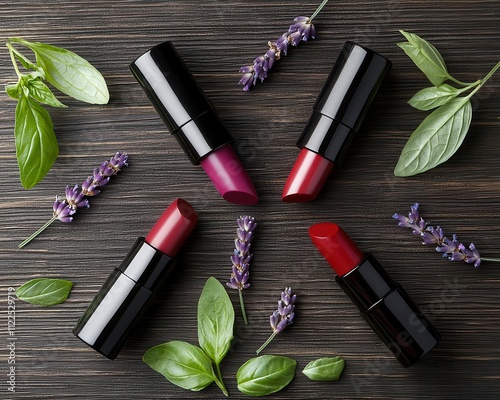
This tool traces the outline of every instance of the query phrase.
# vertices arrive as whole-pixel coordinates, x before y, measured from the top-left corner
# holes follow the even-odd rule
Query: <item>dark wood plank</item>
[[[202,287],[209,275],[225,281],[228,277],[236,217],[250,212],[258,221],[250,291],[244,293],[251,325],[243,326],[238,309],[234,346],[221,367],[232,398],[243,398],[236,388],[235,373],[269,334],[268,318],[282,289],[291,285],[299,295],[296,323],[276,338],[267,351],[297,358],[299,372],[289,387],[272,398],[407,399],[443,399],[498,398],[500,394],[500,351],[497,345],[500,322],[499,274],[496,265],[486,263],[480,268],[445,261],[390,219],[394,212],[406,213],[410,204],[419,200],[424,217],[468,243],[473,241],[484,255],[498,256],[500,176],[499,148],[500,106],[498,79],[494,76],[475,105],[473,124],[461,149],[449,162],[423,175],[408,179],[395,178],[392,172],[405,141],[426,114],[412,109],[405,101],[428,83],[396,45],[401,39],[397,29],[413,31],[432,41],[443,54],[453,74],[469,82],[485,75],[498,60],[500,3],[496,0],[434,2],[429,0],[331,2],[316,19],[317,39],[292,50],[275,67],[266,82],[245,94],[237,84],[239,67],[265,51],[267,40],[278,38],[296,15],[311,14],[318,2],[218,1],[55,1],[33,2],[20,0],[0,6],[0,37],[4,43],[7,37],[19,36],[68,48],[87,58],[105,75],[112,98],[107,106],[89,106],[61,96],[70,109],[51,111],[60,147],[60,157],[43,182],[28,192],[18,182],[13,133],[15,103],[4,95],[0,109],[0,227],[1,345],[7,355],[7,290],[33,278],[43,276],[68,278],[76,284],[68,302],[48,309],[16,302],[16,396],[9,396],[6,386],[7,358],[1,357],[2,398],[70,399],[75,398],[139,399],[223,398],[215,384],[198,394],[175,387],[140,361],[144,352],[153,345],[178,338],[196,343],[196,302]],[[257,207],[236,206],[223,202],[200,168],[193,168],[155,113],[127,68],[132,59],[165,39],[172,40],[237,141],[237,148],[261,196]],[[165,207],[178,196],[190,201],[199,213],[200,223],[181,255],[179,272],[115,361],[108,361],[71,335],[71,330],[113,267],[118,264],[137,236],[145,234]],[[355,40],[389,57],[395,64],[342,168],[333,173],[318,200],[308,204],[284,204],[279,200],[283,185],[298,152],[294,144],[310,114],[313,103],[345,40]],[[444,338],[441,344],[425,360],[409,369],[400,367],[335,284],[332,272],[307,238],[307,228],[313,223],[330,219],[342,225],[363,250],[373,252],[395,279],[399,280],[426,311]],[[130,166],[93,200],[91,209],[80,212],[72,224],[56,223],[25,249],[19,251],[16,244],[50,218],[52,198],[68,184],[79,183],[99,163],[119,149],[130,152]],[[340,381],[332,384],[312,383],[299,371],[313,358],[336,354],[344,356],[348,365]],[[15,75],[5,48],[0,55],[0,86],[15,80]]]

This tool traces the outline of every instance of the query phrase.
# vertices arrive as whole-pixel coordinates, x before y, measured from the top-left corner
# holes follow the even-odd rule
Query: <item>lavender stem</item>
[[[309,19],[311,21],[315,18],[326,4],[327,4],[328,0],[324,0],[318,7],[316,10]]]
[[[244,321],[245,324],[248,325],[248,321],[244,304],[242,290],[239,290],[239,297],[241,309]]]
[[[496,262],[500,262],[500,258],[491,258],[481,257],[482,262],[483,261]]]
[[[274,331],[269,337],[259,349],[257,349],[256,354],[259,355],[259,353],[263,351],[265,348],[274,338],[279,332],[278,331]]]
[[[18,248],[22,248],[30,242],[46,229],[48,227],[57,219],[57,216],[54,216],[48,221],[40,228],[30,236],[23,241],[18,245]]]

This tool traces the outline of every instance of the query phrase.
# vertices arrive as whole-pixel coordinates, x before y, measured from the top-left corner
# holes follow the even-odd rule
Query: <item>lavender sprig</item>
[[[296,46],[302,41],[306,42],[310,38],[315,39],[315,27],[312,23],[313,18],[319,13],[329,0],[324,0],[312,15],[311,17],[300,16],[295,18],[293,23],[289,28],[280,38],[275,41],[268,41],[269,48],[265,54],[256,58],[251,65],[241,67],[239,72],[243,74],[238,84],[243,85],[243,90],[248,91],[253,84],[254,87],[259,78],[262,83],[267,76],[268,72],[271,69],[275,62],[279,60],[282,54],[287,55],[289,45]]]
[[[72,222],[73,216],[79,208],[90,208],[90,202],[86,197],[94,196],[100,193],[99,188],[105,185],[109,182],[111,176],[116,175],[123,167],[128,165],[128,154],[124,152],[123,153],[117,152],[111,159],[104,162],[98,167],[94,169],[93,174],[84,181],[80,189],[77,184],[72,188],[66,185],[65,193],[65,197],[62,201],[57,195],[53,207],[53,214],[52,218],[34,233],[18,245],[19,249],[23,247],[35,238],[56,220],[66,223]]]
[[[238,290],[242,313],[245,324],[248,324],[243,298],[242,291],[250,287],[249,281],[249,269],[251,260],[253,255],[250,251],[251,243],[253,239],[254,231],[257,225],[254,217],[248,216],[240,216],[237,220],[237,237],[234,242],[235,244],[234,254],[230,257],[232,264],[232,271],[230,279],[226,284],[229,288]]]
[[[449,261],[464,261],[465,263],[474,264],[474,267],[479,267],[482,261],[495,261],[499,263],[500,259],[481,257],[473,242],[467,247],[458,241],[457,235],[453,235],[451,240],[445,236],[443,230],[439,226],[435,228],[431,226],[420,216],[418,211],[419,203],[415,203],[412,207],[408,217],[396,213],[392,217],[398,221],[399,226],[412,229],[414,235],[420,236],[424,245],[436,245],[436,252],[443,253],[443,257],[447,257]]]
[[[278,302],[278,308],[271,314],[270,319],[270,324],[273,330],[273,332],[270,336],[260,348],[256,351],[257,355],[272,341],[277,334],[281,332],[289,325],[293,323],[296,295],[292,293],[292,289],[288,286],[281,294],[281,298]]]

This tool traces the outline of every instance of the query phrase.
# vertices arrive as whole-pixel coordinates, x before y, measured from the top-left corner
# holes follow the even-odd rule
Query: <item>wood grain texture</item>
[[[472,127],[461,149],[447,163],[423,175],[407,179],[395,178],[392,172],[405,141],[426,114],[413,109],[405,102],[428,82],[394,43],[401,40],[399,29],[415,32],[432,41],[444,56],[452,73],[467,82],[484,76],[500,57],[500,3],[496,0],[461,1],[393,0],[336,1],[330,3],[316,19],[317,39],[293,49],[273,69],[268,80],[245,94],[237,84],[239,68],[265,51],[267,41],[279,37],[295,16],[311,14],[319,1],[238,1],[234,0],[178,1],[14,1],[0,3],[0,40],[15,36],[69,48],[91,61],[106,77],[112,99],[107,106],[91,106],[60,96],[70,109],[50,109],[60,147],[60,157],[43,182],[30,191],[23,190],[18,180],[13,133],[15,102],[3,95],[0,110],[0,350],[1,398],[60,399],[219,399],[223,396],[214,384],[199,394],[175,387],[140,361],[146,349],[165,341],[181,339],[196,343],[196,303],[204,283],[211,275],[224,282],[228,277],[236,217],[249,213],[258,219],[251,279],[252,287],[245,295],[250,325],[243,326],[238,307],[234,346],[221,367],[231,398],[244,398],[236,389],[235,371],[269,335],[268,318],[283,287],[290,286],[299,294],[295,324],[275,339],[266,352],[291,356],[298,360],[298,374],[289,387],[271,397],[277,399],[491,399],[500,397],[500,278],[498,266],[486,263],[480,268],[446,261],[390,219],[394,212],[406,213],[412,203],[419,200],[424,217],[468,243],[473,240],[483,255],[498,256],[500,179],[500,91],[496,75],[475,100]],[[172,40],[235,138],[236,147],[260,194],[260,203],[254,207],[242,207],[224,203],[201,169],[192,167],[128,71],[128,64],[148,48],[167,39]],[[199,225],[180,256],[181,266],[175,280],[167,285],[154,309],[147,314],[115,362],[107,360],[76,339],[70,331],[114,266],[119,263],[137,236],[145,234],[166,206],[179,196],[189,201],[199,213]],[[307,120],[313,104],[345,40],[355,40],[387,56],[395,64],[354,143],[344,166],[333,173],[317,201],[306,204],[284,204],[279,200],[283,185],[298,152],[295,142]],[[373,252],[395,279],[401,282],[442,333],[443,341],[425,360],[404,370],[358,315],[357,311],[334,282],[334,275],[306,236],[309,225],[327,219],[340,223],[363,250]],[[22,251],[16,245],[50,218],[52,200],[68,184],[80,183],[97,164],[119,150],[130,152],[130,166],[93,199],[91,209],[80,212],[72,224],[56,223]],[[61,277],[75,282],[68,302],[47,309],[16,302],[16,395],[7,393],[7,289],[40,276]],[[338,383],[313,383],[299,372],[314,357],[344,355],[348,366]],[[16,79],[6,48],[0,52],[0,86]],[[229,293],[236,303],[238,293]]]

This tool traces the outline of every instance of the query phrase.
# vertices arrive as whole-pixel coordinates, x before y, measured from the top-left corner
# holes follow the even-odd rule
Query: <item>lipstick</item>
[[[302,149],[297,160],[294,165],[286,182],[282,195],[282,202],[305,202],[314,200],[321,190],[330,172],[334,166],[340,166],[350,144],[355,134],[360,128],[363,120],[383,80],[391,66],[391,62],[382,56],[367,48],[348,40],[344,46],[313,108],[313,112],[307,124],[297,142],[297,146]]]
[[[179,55],[171,42],[164,42],[150,49],[130,64],[130,69],[149,99],[169,130],[177,140],[193,165],[201,165],[219,192],[226,201],[237,204],[254,204],[258,202],[258,197],[251,179],[230,144],[233,139],[219,118],[212,105]]]
[[[174,258],[183,244],[194,228],[197,222],[197,214],[189,203],[182,199],[177,199],[167,208],[146,237],[139,237],[120,265],[114,269],[73,330],[73,334],[97,351],[111,359],[116,358],[126,340],[127,336],[151,305],[159,288],[166,282],[174,270],[175,262]]]
[[[387,273],[373,256],[363,254],[344,231],[337,225],[333,223],[320,223],[310,227],[309,234],[315,245],[337,274],[336,281],[357,307],[366,321],[388,347],[402,365],[408,367],[428,353],[441,339],[440,335],[430,322],[422,313],[400,284],[394,281]]]

